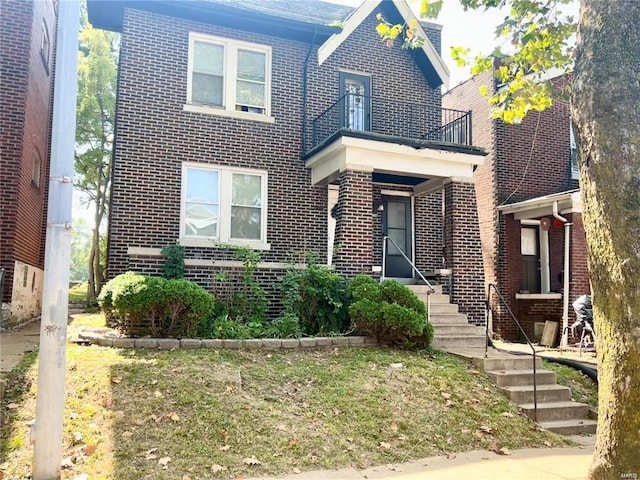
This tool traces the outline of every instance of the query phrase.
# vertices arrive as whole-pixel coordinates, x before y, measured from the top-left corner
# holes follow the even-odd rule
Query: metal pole
[[[77,57],[79,26],[79,0],[64,0],[59,3],[56,45],[56,58],[52,128],[51,153],[43,292],[36,405],[36,418],[32,433],[34,445],[33,480],[59,479],[62,448],[67,321],[68,317],[68,288],[69,282],[74,155],[77,87]]]

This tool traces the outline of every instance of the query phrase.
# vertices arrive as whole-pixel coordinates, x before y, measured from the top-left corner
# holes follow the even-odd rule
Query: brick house
[[[473,111],[473,137],[476,144],[485,148],[488,154],[483,164],[474,173],[486,283],[495,283],[530,338],[540,337],[535,325],[549,320],[558,322],[561,333],[563,316],[567,314],[569,325],[576,318],[571,305],[579,296],[590,292],[586,255],[586,239],[582,221],[581,200],[578,181],[579,169],[567,102],[556,100],[553,107],[543,112],[531,112],[520,125],[507,125],[500,121],[490,119],[488,100],[479,94],[479,87],[486,84],[490,93],[498,88],[490,72],[470,79],[443,95],[443,104],[451,109],[463,106]],[[520,338],[514,322],[493,295],[492,300],[493,321],[492,330],[497,337],[512,340]],[[564,291],[564,279],[568,265],[568,296]],[[555,82],[568,81],[564,76],[551,79]]]
[[[216,271],[240,267],[221,243],[247,246],[263,252],[258,277],[268,286],[287,269],[293,252],[313,252],[347,276],[365,273],[414,281],[414,271],[398,250],[402,250],[423,272],[452,269],[452,296],[472,323],[483,324],[483,277],[472,171],[483,161],[484,151],[471,145],[469,112],[442,110],[440,89],[449,76],[440,54],[440,27],[429,23],[420,26],[424,47],[411,51],[385,46],[376,33],[378,11],[395,23],[415,18],[404,0],[368,1],[355,9],[314,0],[232,1],[225,0],[141,2],[89,0],[89,17],[94,26],[121,32],[121,40],[109,238],[109,276],[131,270],[158,275],[164,260],[159,250],[177,240],[186,248],[186,276],[211,289]],[[397,246],[389,243],[383,266],[383,236],[391,237]],[[328,26],[332,20],[343,20],[343,28]]]
[[[47,207],[48,171],[50,152],[50,134],[53,84],[53,66],[56,19],[56,5],[54,1],[16,0],[2,0],[0,20],[0,42],[2,46],[0,103],[2,111],[0,122],[0,164],[2,168],[0,192],[0,268],[4,269],[2,301],[10,303],[13,320],[23,320],[40,314]]]

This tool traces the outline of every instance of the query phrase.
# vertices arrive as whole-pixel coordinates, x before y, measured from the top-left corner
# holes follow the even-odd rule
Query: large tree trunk
[[[596,445],[589,479],[603,479],[640,478],[640,33],[640,3],[636,0],[582,0],[573,89],[572,116],[578,128],[578,140],[581,157],[581,188],[583,196],[583,213],[588,246],[588,257],[593,299],[599,367],[599,415]]]

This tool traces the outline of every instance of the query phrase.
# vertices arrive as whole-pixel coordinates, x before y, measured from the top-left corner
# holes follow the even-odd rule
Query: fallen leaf
[[[484,435],[481,431],[477,431],[475,432],[474,433],[474,437],[479,438],[477,439],[481,439],[485,436]]]
[[[105,395],[102,400],[102,405],[104,408],[108,408],[111,406],[112,400],[110,396]]]
[[[498,453],[502,455],[510,455],[512,452],[506,448],[503,447],[498,450]]]
[[[227,467],[219,465],[220,464],[214,464],[215,465],[212,465],[211,470],[214,474],[215,473],[228,470],[227,469]]]
[[[353,442],[353,437],[346,437],[346,440],[349,442]]]
[[[311,424],[315,426],[319,424],[319,419],[317,417],[313,417],[311,420]]]
[[[156,455],[158,448],[153,448],[145,452],[145,459],[148,460],[154,460],[158,458],[158,455]]]
[[[552,443],[548,441],[546,441],[545,440],[544,445],[548,447],[552,447]]]
[[[451,398],[451,394],[450,394],[446,392],[441,392],[441,396],[445,399],[447,400]]]
[[[111,378],[112,383],[118,384],[122,382],[122,377],[116,376],[114,377]]]
[[[307,401],[303,401],[302,406],[304,408],[309,408],[311,404]]]
[[[485,425],[481,425],[480,428],[481,431],[486,433],[491,434],[495,432],[497,428]]]
[[[513,418],[514,416],[515,415],[511,412],[503,412],[501,415],[504,417]]]
[[[447,455],[447,459],[450,460],[452,460],[456,458],[456,454],[451,453]]]
[[[97,447],[96,445],[85,445],[82,449],[83,453],[87,456],[91,456],[96,451]]]
[[[125,431],[127,432],[123,432],[122,437],[127,438],[131,438],[133,436],[133,432],[129,431]]]
[[[472,403],[477,404],[481,403],[479,399],[473,398],[471,400]]]
[[[278,424],[276,427],[277,430],[283,431],[287,431],[287,429],[286,425],[282,424]]]
[[[73,463],[72,458],[68,457],[62,460],[60,464],[61,469],[65,470],[66,469],[73,469]]]
[[[230,447],[229,445],[225,445],[219,448],[220,451],[227,451],[231,448]]]
[[[16,409],[20,407],[20,405],[16,403],[11,403],[7,405],[8,410],[9,409]]]
[[[243,463],[247,465],[262,465],[262,462],[255,458],[256,457],[251,457],[249,458],[245,458],[243,459]]]
[[[396,471],[398,472],[403,471],[400,468],[392,464],[388,464],[386,467],[387,469],[391,471]]]
[[[378,448],[385,449],[389,449],[391,448],[391,444],[387,442],[380,442]]]
[[[394,432],[397,432],[398,430],[398,426],[395,421],[390,424],[390,430]]]
[[[226,443],[227,443],[229,436],[228,432],[225,430],[224,429],[221,433],[222,438],[225,444]]]
[[[293,471],[294,474],[300,474],[301,472],[302,471],[298,468],[294,468]]]
[[[171,460],[171,457],[163,457],[158,460],[158,464],[162,466],[164,470],[165,469],[168,469],[168,464]]]
[[[89,479],[89,475],[85,473],[77,475],[74,478],[73,476],[73,480],[87,480]],[[2,479],[1,475],[0,477],[0,480]]]
[[[180,421],[180,417],[174,412],[172,412],[164,415],[168,417],[168,418],[175,422],[179,422]]]
[[[160,398],[164,396],[163,395],[159,390],[155,390],[157,391],[154,391],[154,395],[156,398]]]
[[[73,444],[76,445],[82,443],[83,437],[81,433],[77,432],[73,432]]]
[[[289,447],[291,447],[291,448],[297,445],[299,443],[295,440],[293,439],[289,441]]]
[[[343,411],[338,408],[333,408],[332,411],[335,415],[339,415],[343,413]]]
[[[189,476],[185,474],[182,476],[182,480],[191,480],[190,476]]]

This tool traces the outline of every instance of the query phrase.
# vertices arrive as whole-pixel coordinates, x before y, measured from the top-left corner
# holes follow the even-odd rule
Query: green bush
[[[215,314],[215,302],[214,297],[196,284],[184,279],[167,279],[155,277],[148,277],[131,271],[114,278],[106,284],[98,299],[99,303],[111,325],[127,336],[138,336],[151,335],[155,337],[192,337],[198,335],[202,329],[201,325]]]
[[[266,337],[275,338],[299,338],[303,336],[303,334],[298,317],[292,314],[285,314],[285,315],[276,319],[266,328],[264,333]]]
[[[214,319],[207,330],[201,332],[201,336],[206,338],[229,339],[248,339],[253,337],[250,329],[243,321],[229,317],[229,314],[225,314],[215,319]]]
[[[349,283],[349,289],[353,302],[349,308],[349,313],[354,331],[408,347],[428,348],[431,343],[433,336],[433,326],[426,323],[426,306],[405,285],[393,280],[386,280],[381,283],[376,282],[373,278],[361,274]]]
[[[161,251],[162,255],[167,259],[163,267],[163,277],[167,279],[177,279],[184,278],[185,264],[184,260],[185,256],[185,251],[184,247],[177,243],[164,246]]]
[[[305,270],[289,269],[286,275],[282,278],[280,286],[285,309],[284,318],[297,318],[302,332],[308,335],[339,333],[346,331],[349,325],[348,309],[349,299],[346,280],[341,275],[315,263],[311,263]]]

